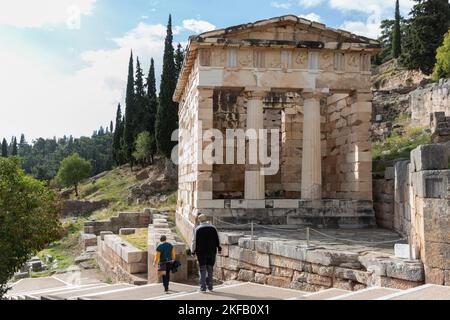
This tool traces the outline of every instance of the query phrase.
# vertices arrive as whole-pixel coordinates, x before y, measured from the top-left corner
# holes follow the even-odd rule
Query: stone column
[[[306,93],[304,96],[304,113],[303,136],[302,169],[302,174],[301,189],[302,199],[313,200],[321,200],[322,182],[321,135],[320,94]]]
[[[265,199],[265,177],[261,173],[261,168],[258,156],[256,153],[257,164],[249,164],[249,160],[250,156],[256,156],[249,148],[252,142],[257,144],[259,141],[254,141],[254,137],[248,137],[247,150],[247,161],[245,175],[245,199],[250,200],[261,200]],[[256,134],[256,140],[258,137],[259,129],[263,129],[264,112],[263,103],[264,92],[259,92],[253,91],[248,93],[247,100],[247,108],[246,129],[249,130],[254,129]]]

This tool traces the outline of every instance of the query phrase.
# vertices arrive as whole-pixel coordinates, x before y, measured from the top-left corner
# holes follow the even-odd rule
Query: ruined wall
[[[418,126],[430,126],[430,114],[436,112],[444,112],[446,116],[450,116],[450,79],[442,79],[437,83],[429,84],[410,93],[410,102],[409,100],[412,118],[412,123]]]
[[[326,198],[372,200],[372,167],[370,133],[369,135],[371,112],[371,94],[367,93],[363,93],[350,96],[343,94],[336,94],[328,98],[325,114],[326,119],[325,124],[325,134],[326,138],[322,148],[324,157],[322,163],[324,175],[323,176],[323,196]]]
[[[370,286],[379,286],[403,289],[419,286],[424,282],[423,267],[420,262],[408,263],[396,258],[373,254],[360,255],[353,252],[329,250],[317,248],[308,249],[272,239],[251,239],[240,234],[221,233],[220,238],[222,253],[218,256],[214,274],[221,280],[240,280],[305,291],[317,291],[330,288],[339,288],[347,290],[360,290]]]
[[[377,226],[388,229],[394,230],[394,187],[395,183],[394,176],[394,167],[389,167],[385,169],[384,178],[374,179],[373,182],[373,188],[374,208]]]
[[[143,212],[123,212],[118,214],[118,216],[110,218],[109,220],[101,221],[86,221],[84,224],[84,233],[89,234],[94,234],[98,236],[103,231],[109,231],[118,234],[121,228],[146,228],[151,222],[151,214],[150,210],[146,210]]]
[[[410,178],[411,227],[414,244],[425,266],[425,272],[426,282],[442,285],[450,285],[450,207],[449,203],[450,197],[450,170],[448,170],[448,151],[444,145],[423,145],[412,151],[411,155]]]

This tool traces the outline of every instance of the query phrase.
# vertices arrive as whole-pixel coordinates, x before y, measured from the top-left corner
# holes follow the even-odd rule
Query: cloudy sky
[[[228,0],[224,1],[194,0],[1,0],[0,5],[0,139],[25,134],[28,142],[37,137],[58,137],[71,134],[77,137],[90,134],[101,125],[105,126],[114,119],[117,103],[124,100],[128,58],[131,48],[140,59],[147,73],[151,56],[155,58],[158,75],[161,69],[163,43],[168,14],[172,13],[176,41],[184,44],[189,35],[220,28],[286,14],[294,14],[370,37],[377,37],[380,19],[393,17],[395,0]],[[413,0],[401,0],[401,12],[406,15],[411,7]]]

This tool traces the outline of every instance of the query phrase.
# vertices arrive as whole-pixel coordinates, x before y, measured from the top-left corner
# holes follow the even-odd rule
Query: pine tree
[[[415,0],[415,4],[410,14],[411,18],[409,19],[404,37],[402,50],[401,63],[409,69],[419,69],[426,74],[431,74],[436,62],[436,49],[440,46],[447,31],[450,25],[450,5],[447,0]]]
[[[169,159],[173,148],[177,143],[171,140],[172,134],[178,127],[178,104],[173,101],[173,96],[176,85],[176,71],[174,58],[174,54],[172,26],[172,20],[170,15],[167,27],[167,34],[165,40],[165,46],[163,62],[163,69],[161,78],[159,103],[156,121],[156,139],[158,150]]]
[[[401,18],[399,6],[399,0],[396,0],[395,17],[395,21],[392,38],[392,54],[394,58],[398,58],[401,54],[401,28],[400,24],[401,22]]]
[[[125,100],[126,104],[125,115],[124,138],[124,144],[126,161],[130,161],[131,167],[133,164],[133,160],[132,156],[134,140],[134,134],[135,130],[134,123],[134,117],[136,113],[135,106],[134,78],[133,53],[131,53],[130,60],[129,59],[128,77],[126,94],[126,98]]]
[[[8,157],[8,144],[5,138],[4,138],[2,142],[2,157]]]
[[[145,120],[147,126],[147,130],[150,135],[150,146],[151,160],[153,164],[153,157],[157,151],[157,147],[155,135],[156,133],[155,128],[156,116],[158,108],[158,99],[156,89],[156,80],[155,73],[154,58],[151,59],[150,67],[147,79],[147,108]]]
[[[123,140],[123,125],[121,107],[120,103],[119,103],[117,108],[116,117],[115,130],[113,138],[113,145],[112,149],[113,153],[113,158],[115,162],[119,165],[123,164],[122,154],[123,150],[122,142]]]
[[[147,101],[146,96],[144,84],[144,76],[143,71],[140,64],[139,58],[137,57],[136,67],[135,88],[135,99],[136,107],[135,118],[135,122],[134,141],[138,135],[138,134],[146,130],[145,120],[146,108]]]
[[[11,155],[13,156],[17,156],[18,154],[18,150],[17,141],[16,137],[14,137],[12,145],[12,150]]]
[[[175,53],[175,60],[176,76],[177,81],[182,69],[183,65],[184,59],[185,54],[180,43],[178,43],[176,52]]]

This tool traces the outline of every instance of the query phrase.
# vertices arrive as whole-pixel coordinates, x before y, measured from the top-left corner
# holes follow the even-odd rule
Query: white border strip
[[[387,288],[383,287],[378,287],[378,286],[376,287],[370,287],[362,290],[350,292],[351,293],[345,294],[340,296],[327,299],[324,300],[339,300],[344,299],[350,297],[352,297],[361,293],[364,293],[381,289],[391,291],[395,291],[396,294],[398,289]]]
[[[70,300],[79,298],[80,297],[85,297],[96,296],[102,294],[107,294],[113,292],[118,292],[134,289],[136,286],[126,283],[116,283],[118,284],[113,284],[106,287],[104,288],[108,290],[106,291],[100,291],[98,292],[85,295],[78,295],[67,297],[65,298]],[[126,287],[118,289],[112,289],[115,287],[123,286],[126,285]]]
[[[175,298],[193,295],[198,294],[204,294],[204,293],[197,291],[193,292],[188,292],[172,294],[172,295],[169,294],[165,296],[162,296],[162,298],[157,300],[170,300],[171,298]],[[226,284],[223,288],[217,289],[217,288],[212,292],[223,292],[218,290],[220,290],[246,285],[248,283],[237,283],[239,284],[227,285]],[[156,298],[152,298],[151,300],[152,300]]]
[[[430,287],[433,287],[433,284],[426,284],[424,285],[412,288],[395,293],[385,296],[375,299],[376,300],[390,300],[391,298],[400,297],[406,294],[408,294],[420,291],[426,289]]]

